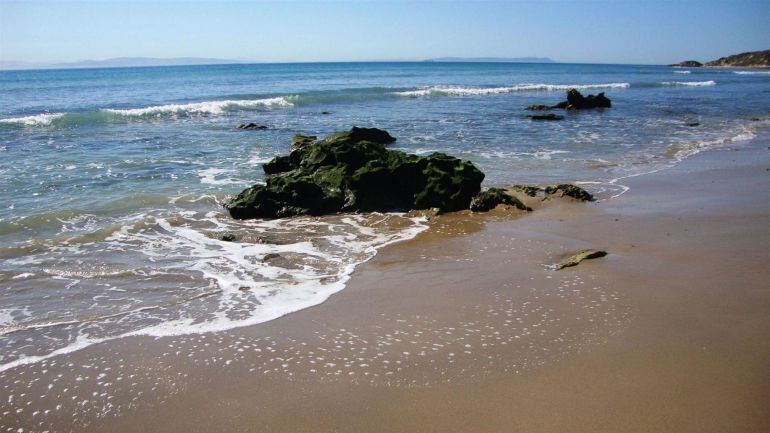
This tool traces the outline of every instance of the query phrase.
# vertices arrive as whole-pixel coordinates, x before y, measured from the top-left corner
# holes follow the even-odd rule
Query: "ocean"
[[[164,336],[202,333],[258,324],[320,303],[343,288],[356,266],[374,256],[381,246],[413,237],[428,227],[422,219],[402,214],[339,215],[268,221],[234,221],[222,209],[223,201],[265,178],[260,164],[286,152],[295,133],[323,136],[353,126],[386,128],[398,141],[391,147],[420,155],[438,151],[473,161],[486,175],[485,186],[531,183],[576,182],[608,201],[626,192],[625,178],[661,170],[699,152],[725,146],[740,146],[770,124],[770,71],[632,65],[460,63],[412,62],[224,65],[0,72],[0,371],[117,338],[134,335]],[[527,105],[559,103],[573,86],[584,93],[606,92],[614,107],[600,111],[566,112],[564,121],[538,122],[525,118]],[[233,126],[251,121],[269,127],[264,131],[239,130]],[[223,233],[235,233],[237,242],[219,240]]]

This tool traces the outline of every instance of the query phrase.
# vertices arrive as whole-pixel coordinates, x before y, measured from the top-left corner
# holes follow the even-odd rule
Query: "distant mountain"
[[[86,60],[74,62],[54,63],[27,62],[7,61],[0,61],[0,69],[60,69],[93,68],[132,67],[157,66],[205,65],[222,64],[232,64],[243,63],[242,61],[210,58],[185,57],[177,58],[159,58],[137,57],[122,57],[102,60]]]
[[[440,57],[442,58],[427,59],[423,61],[430,62],[479,62],[502,63],[555,63],[555,61],[546,57],[526,57],[510,58],[488,57],[469,58],[455,57]]]
[[[736,67],[753,67],[766,68],[770,67],[770,50],[765,50],[763,51],[747,52],[720,58],[706,63],[705,66]]]

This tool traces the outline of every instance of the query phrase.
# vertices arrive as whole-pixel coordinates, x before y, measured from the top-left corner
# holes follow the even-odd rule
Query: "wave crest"
[[[101,111],[129,117],[155,116],[187,114],[221,114],[227,111],[238,109],[244,109],[264,107],[289,107],[294,105],[286,97],[274,97],[268,98],[249,100],[220,100],[183,104],[171,104],[129,109],[102,109]]]
[[[46,113],[42,114],[11,118],[0,119],[0,123],[9,124],[14,124],[26,126],[46,126],[51,124],[55,120],[65,115],[65,113]]]
[[[413,90],[394,92],[392,93],[396,95],[410,97],[416,97],[436,95],[455,96],[469,96],[488,95],[519,92],[524,91],[560,91],[572,89],[626,88],[630,87],[630,83],[621,83],[589,84],[522,84],[510,86],[498,87],[475,87],[453,86],[431,86]]]
[[[669,86],[693,86],[697,87],[704,86],[713,86],[717,83],[713,80],[709,80],[707,81],[698,81],[700,82],[693,81],[683,82],[673,81],[661,82],[660,85]]]

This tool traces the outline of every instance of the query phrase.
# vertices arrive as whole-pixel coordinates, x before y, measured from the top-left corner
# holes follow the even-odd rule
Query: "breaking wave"
[[[294,105],[287,98],[283,97],[268,98],[249,100],[220,100],[183,104],[171,104],[129,109],[103,109],[102,111],[116,114],[124,116],[134,116],[138,117],[147,116],[151,116],[195,114],[221,114],[227,111],[264,107],[289,107]]]
[[[690,81],[686,82],[672,81],[662,82],[658,84],[666,86],[693,86],[697,87],[706,86],[713,86],[717,83],[713,80],[709,80],[707,81]]]
[[[13,124],[25,126],[46,126],[51,124],[55,120],[65,116],[65,113],[43,113],[45,114],[30,115],[28,116],[0,119],[0,123],[7,124]]]
[[[488,95],[529,91],[561,91],[571,89],[627,88],[631,86],[630,83],[622,82],[620,83],[588,84],[522,84],[510,86],[498,87],[476,87],[454,86],[431,86],[413,90],[394,92],[392,93],[396,95],[408,97],[416,97],[437,95],[460,96]]]

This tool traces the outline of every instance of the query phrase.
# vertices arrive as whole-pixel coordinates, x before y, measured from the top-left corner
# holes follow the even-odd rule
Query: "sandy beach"
[[[631,190],[617,198],[590,203],[529,200],[535,212],[498,209],[483,216],[462,212],[432,219],[430,229],[411,240],[384,248],[374,259],[358,268],[345,289],[321,305],[257,326],[218,333],[168,338],[125,338],[5,372],[4,393],[24,411],[2,414],[7,430],[131,432],[135,431],[406,432],[618,432],[762,432],[770,429],[770,375],[770,286],[770,191],[770,152],[766,138],[736,147],[702,153],[664,171],[624,180]],[[556,272],[548,266],[583,248],[605,249],[610,255]]]

